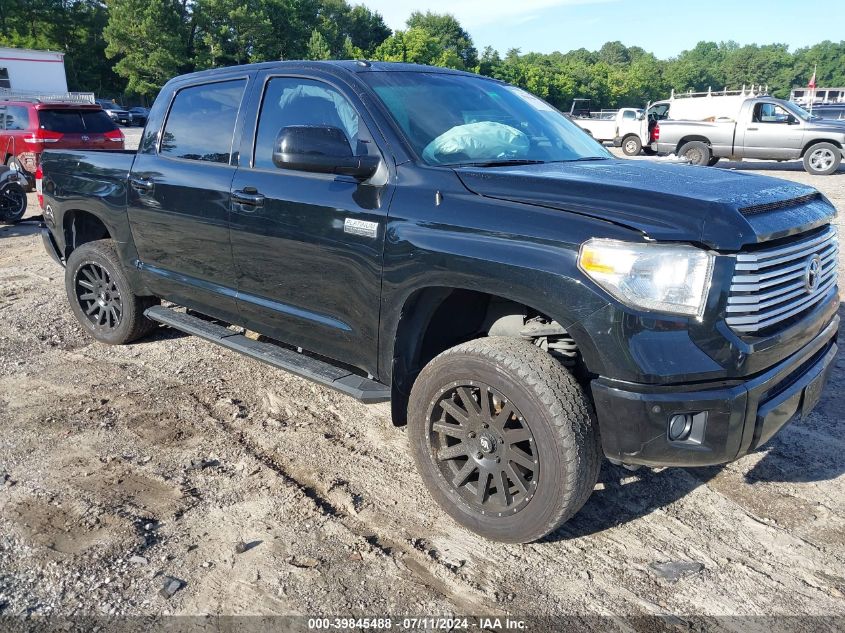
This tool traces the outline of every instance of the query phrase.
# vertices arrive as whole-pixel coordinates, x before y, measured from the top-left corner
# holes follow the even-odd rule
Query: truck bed
[[[127,201],[126,192],[128,177],[136,154],[136,150],[49,150],[42,153],[41,166],[45,173],[49,172],[56,187],[61,189],[68,198],[78,198],[83,204],[82,208],[88,209],[93,205],[104,204],[113,210],[117,207],[125,209]]]
[[[706,138],[709,142],[714,156],[723,157],[728,157],[732,155],[735,141],[736,127],[736,122],[731,120],[711,121],[694,121],[666,119],[659,122],[660,132],[660,138],[658,142],[658,153],[675,153],[685,139],[695,139]]]
[[[108,175],[114,172],[120,172],[126,178],[136,155],[136,150],[45,150],[42,156],[42,165],[45,169],[49,168],[54,173],[62,173],[77,172],[82,168],[89,168],[102,175]]]

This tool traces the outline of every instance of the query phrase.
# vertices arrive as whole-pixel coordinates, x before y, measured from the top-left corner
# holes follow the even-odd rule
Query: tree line
[[[169,78],[182,73],[223,66],[281,59],[366,59],[412,62],[467,70],[507,81],[531,91],[561,109],[568,109],[573,97],[590,97],[595,108],[639,106],[677,91],[737,88],[745,84],[766,84],[775,96],[787,97],[792,85],[806,85],[816,67],[818,85],[845,86],[845,41],[821,43],[792,51],[784,44],[740,45],[735,42],[702,42],[670,59],[660,59],[640,47],[609,41],[596,51],[582,49],[544,54],[511,49],[502,54],[490,45],[479,52],[467,31],[452,15],[413,12],[402,30],[392,31],[378,12],[340,0],[3,0],[0,4],[0,45],[64,51],[70,90],[94,91],[99,95],[150,101]]]

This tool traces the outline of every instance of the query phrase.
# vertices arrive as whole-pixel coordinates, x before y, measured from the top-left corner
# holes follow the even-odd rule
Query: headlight
[[[580,249],[578,265],[585,274],[621,302],[629,306],[646,310],[701,317],[703,313],[712,275],[714,256],[710,253],[692,246],[626,242],[600,239],[593,239],[584,243]]]

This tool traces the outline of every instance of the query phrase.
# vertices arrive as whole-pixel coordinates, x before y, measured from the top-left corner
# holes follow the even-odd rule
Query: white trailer
[[[4,93],[44,93],[65,94],[68,90],[64,62],[64,54],[59,52],[0,47],[0,97]]]

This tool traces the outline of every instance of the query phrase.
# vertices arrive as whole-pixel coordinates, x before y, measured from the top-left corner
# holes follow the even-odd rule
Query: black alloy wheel
[[[549,534],[578,511],[590,495],[597,479],[601,453],[600,437],[589,399],[573,376],[553,357],[529,341],[504,337],[483,337],[449,348],[427,363],[416,379],[409,401],[408,418],[410,447],[417,469],[434,500],[458,523],[484,537],[503,542],[530,542]]]
[[[539,472],[539,458],[533,434],[516,407],[491,386],[479,382],[455,383],[451,384],[433,403],[429,415],[429,449],[438,466],[440,476],[476,511],[482,514],[501,517],[514,514],[526,506],[536,491]]]
[[[154,296],[139,296],[135,294],[120,259],[116,243],[109,239],[103,239],[81,244],[68,255],[65,270],[65,289],[72,312],[85,331],[96,340],[107,344],[118,345],[129,343],[145,335],[157,327],[156,323],[144,316],[144,310],[159,302]]]
[[[89,262],[78,269],[75,279],[75,290],[79,306],[86,317],[93,325],[99,328],[112,329],[117,328],[120,324],[123,312],[123,303],[118,285],[105,268],[96,262]]]

